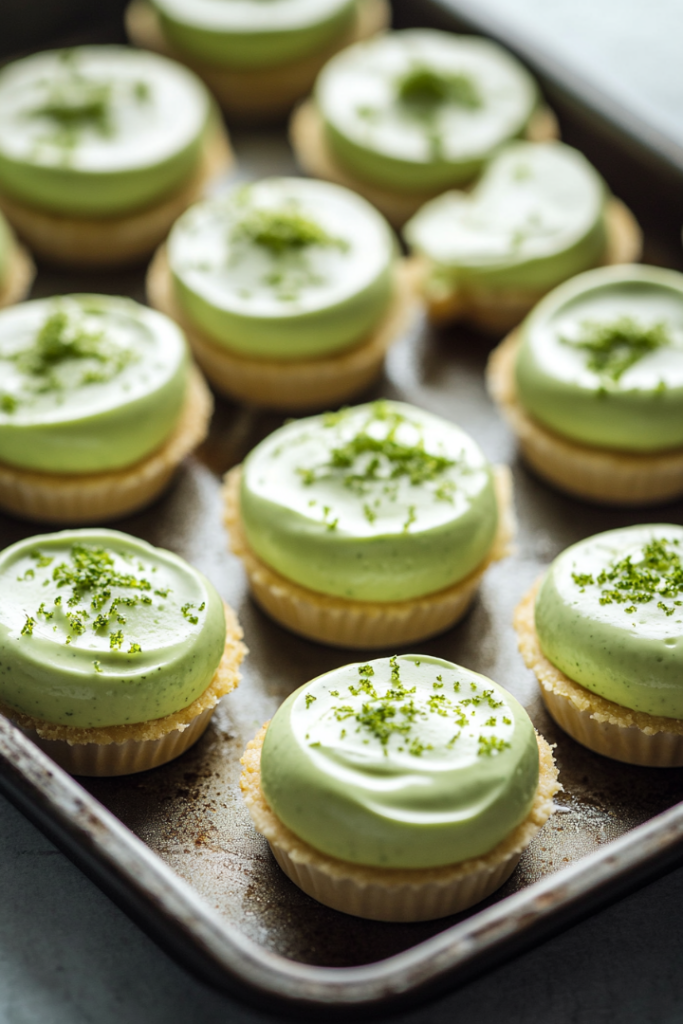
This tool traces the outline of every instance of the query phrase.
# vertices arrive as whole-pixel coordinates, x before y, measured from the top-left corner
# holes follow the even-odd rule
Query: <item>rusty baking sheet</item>
[[[435,922],[406,925],[362,921],[319,906],[285,878],[252,825],[238,793],[239,758],[247,742],[290,692],[309,679],[351,660],[347,653],[296,638],[268,620],[250,600],[240,562],[228,552],[221,520],[219,477],[283,419],[219,399],[209,441],[182,468],[172,490],[150,509],[113,525],[180,554],[205,573],[240,616],[250,650],[240,688],[223,701],[203,739],[174,764],[123,779],[71,781],[12,726],[0,718],[0,790],[13,800],[169,951],[212,983],[278,1009],[345,1014],[350,1006],[376,1013],[461,981],[683,859],[683,771],[628,767],[590,753],[562,734],[543,710],[535,681],[518,654],[510,619],[516,602],[552,558],[566,546],[594,532],[642,521],[683,521],[683,503],[642,511],[598,509],[559,495],[531,476],[517,460],[514,441],[484,393],[483,372],[490,343],[463,329],[434,332],[419,318],[391,351],[383,377],[366,397],[386,396],[411,402],[459,423],[474,436],[492,461],[512,464],[519,528],[515,554],[488,570],[480,594],[467,618],[450,632],[413,648],[460,663],[500,681],[526,706],[537,728],[554,744],[564,790],[557,798],[558,811],[523,855],[515,874],[497,894],[467,913]],[[39,274],[35,296],[90,290],[143,297],[143,270],[108,276]],[[244,177],[295,171],[284,135],[241,134],[236,141]],[[0,544],[4,546],[36,531],[29,525],[0,516]],[[648,241],[650,260],[681,267],[680,255],[663,247],[655,233]]]

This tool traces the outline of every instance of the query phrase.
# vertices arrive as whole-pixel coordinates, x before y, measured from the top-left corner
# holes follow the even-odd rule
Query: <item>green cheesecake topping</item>
[[[507,145],[493,158],[470,193],[451,191],[427,203],[405,226],[405,236],[411,247],[429,261],[428,294],[437,299],[445,298],[455,290],[485,291],[528,290],[533,298],[578,273],[596,266],[604,255],[606,240],[603,216],[607,189],[597,172],[579,152],[561,143],[531,143],[519,141]]]
[[[359,0],[232,0],[221,2],[214,0],[152,0],[166,37],[180,52],[216,66],[237,69],[266,69],[292,63],[340,43],[352,29]]]
[[[0,701],[11,708],[52,723],[88,728],[140,722],[169,715],[189,705],[206,689],[222,656],[225,639],[225,622],[221,600],[209,582],[177,556],[116,531],[90,529],[43,535],[19,542],[0,553]]]
[[[100,472],[134,464],[159,446],[177,425],[185,398],[188,368],[187,347],[182,333],[169,319],[130,300],[94,295],[73,295],[24,303],[0,312],[0,461],[21,467],[50,473],[83,473]]]
[[[538,783],[539,761],[535,733],[526,713],[513,696],[487,678],[446,661],[423,655],[404,655],[340,667],[301,687],[286,700],[269,724],[261,759],[261,783],[266,799],[277,816],[300,837],[320,851],[345,861],[391,868],[427,868],[452,863],[487,853],[528,815]]]
[[[158,55],[114,46],[92,46],[40,53],[9,64],[0,73],[0,189],[21,202],[52,212],[83,218],[121,215],[154,203],[181,186],[195,170],[212,115],[211,101],[202,83],[188,70]]]
[[[533,417],[559,434],[591,446],[636,452],[661,451],[683,446],[683,275],[653,267],[624,266],[603,268],[581,275],[555,289],[541,301],[520,328],[521,342],[516,365],[516,381],[520,402]]]
[[[544,655],[571,678],[593,692],[630,709],[664,717],[683,718],[683,527],[675,525],[655,524],[623,528],[596,535],[567,549],[552,564],[537,595],[535,617],[538,636]]]
[[[214,342],[250,357],[292,360],[324,355],[359,343],[383,317],[392,298],[397,243],[382,216],[357,195],[338,186],[322,182],[280,178],[240,187],[226,196],[196,205],[180,218],[169,236],[168,253],[177,299],[190,320]]]
[[[455,425],[406,404],[382,401],[293,422],[275,432],[251,452],[244,465],[241,499],[242,522],[250,545],[259,557],[284,576],[315,591],[364,601],[401,601],[446,588],[464,578],[484,560],[494,540],[498,515],[491,468],[475,442]]]
[[[438,192],[474,179],[501,144],[522,135],[538,101],[535,82],[510,54],[488,40],[425,29],[413,29],[388,33],[373,40],[349,47],[329,61],[316,82],[315,100],[325,126],[327,140],[336,159],[353,174],[372,183],[403,192]]]

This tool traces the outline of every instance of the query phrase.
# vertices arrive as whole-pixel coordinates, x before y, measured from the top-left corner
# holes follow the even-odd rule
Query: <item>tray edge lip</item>
[[[658,871],[662,858],[683,857],[683,801],[609,842],[604,847],[401,952],[373,963],[347,967],[327,967],[301,963],[263,948],[221,918],[199,894],[111,812],[41,751],[14,725],[0,715],[0,790],[24,811],[29,803],[48,818],[71,853],[76,845],[108,870],[152,912],[174,922],[200,953],[207,954],[231,982],[222,987],[248,998],[251,993],[283,1008],[327,1008],[372,1010],[443,982],[447,975],[475,969],[477,960],[505,951],[506,945],[536,928],[551,925],[557,916],[577,917],[586,902],[609,903],[631,886],[631,876],[640,875],[641,884]],[[604,890],[614,889],[605,899]]]

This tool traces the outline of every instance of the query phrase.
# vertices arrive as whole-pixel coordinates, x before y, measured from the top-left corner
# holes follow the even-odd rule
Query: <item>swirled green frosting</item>
[[[261,786],[272,811],[298,836],[322,852],[345,861],[388,868],[426,868],[449,864],[488,853],[529,814],[538,783],[539,760],[536,736],[527,714],[513,696],[488,678],[441,659],[418,655],[406,655],[344,666],[313,680],[293,693],[278,710],[266,732],[261,761]]]
[[[516,382],[520,402],[533,417],[561,435],[592,446],[638,452],[665,450],[683,445],[683,274],[654,267],[616,266],[587,272],[558,287],[541,301],[520,327],[521,343],[516,364]]]
[[[593,536],[565,550],[552,564],[539,591],[535,609],[536,628],[542,649],[547,658],[571,678],[591,691],[626,708],[668,718],[683,718],[683,529],[680,525],[654,524],[617,529]]]
[[[323,182],[289,178],[274,178],[238,188],[226,196],[192,206],[177,222],[168,241],[168,255],[177,299],[190,321],[220,346],[249,357],[288,360],[321,356],[360,343],[382,318],[393,295],[397,243],[386,221],[368,202],[346,188]]]
[[[188,706],[206,689],[221,659],[225,642],[225,619],[221,600],[209,581],[176,555],[120,532],[102,529],[70,530],[29,538],[6,548],[0,555],[0,702],[13,709],[51,723],[87,728],[137,723],[162,717]]]
[[[175,428],[185,400],[189,358],[184,335],[170,319],[131,300],[99,295],[72,295],[23,303],[0,312],[0,461],[26,469],[58,474],[102,472],[134,464],[159,446]]]
[[[471,192],[449,192],[427,203],[403,229],[410,245],[430,262],[428,285],[430,294],[449,294],[453,289],[494,291],[520,289],[541,293],[578,273],[596,266],[604,254],[606,239],[603,215],[606,192],[603,180],[580,152],[559,142],[541,144],[521,141],[507,145],[494,157]]]
[[[498,517],[491,467],[474,441],[456,425],[404,403],[383,401],[292,422],[273,433],[252,451],[244,463],[241,496],[241,517],[250,546],[261,559],[284,576],[315,591],[361,601],[401,601],[446,588],[467,576],[483,561],[493,542]]]
[[[320,74],[315,87],[315,100],[325,126],[327,140],[337,160],[361,179],[402,192],[437,192],[473,180],[501,144],[522,135],[538,101],[535,81],[511,55],[491,41],[425,29],[413,29],[385,34],[377,39],[353,45],[331,59]]]
[[[241,69],[264,69],[294,62],[309,55],[326,49],[351,29],[358,0],[232,0],[220,2],[213,0],[152,0],[167,39],[181,52],[218,67]]]
[[[209,94],[196,76],[181,65],[154,54],[117,46],[89,46],[39,53],[10,64],[0,71],[0,190],[27,205],[55,213],[85,218],[117,216],[151,205],[183,185],[196,168],[213,114]]]

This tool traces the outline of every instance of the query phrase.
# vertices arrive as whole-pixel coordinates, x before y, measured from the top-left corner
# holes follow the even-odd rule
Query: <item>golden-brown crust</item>
[[[265,611],[287,628],[311,639],[345,648],[386,647],[396,643],[399,637],[403,644],[437,635],[453,625],[464,615],[475,595],[484,573],[490,564],[505,557],[509,552],[515,531],[511,475],[507,467],[496,467],[495,480],[499,512],[498,532],[488,555],[470,575],[449,588],[411,600],[394,602],[361,602],[315,592],[286,579],[259,559],[249,546],[240,517],[240,492],[241,466],[236,466],[226,476],[223,490],[224,504],[224,519],[233,552],[243,561],[254,598]]]
[[[525,411],[517,397],[515,379],[515,364],[520,341],[519,331],[513,331],[492,351],[487,368],[488,391],[517,437],[525,459],[538,474],[562,491],[597,503],[624,506],[644,506],[670,500],[683,493],[683,449],[640,454],[587,446],[563,437],[540,424]]]
[[[317,358],[290,360],[245,357],[216,343],[191,324],[175,297],[165,246],[161,246],[155,255],[147,274],[147,294],[150,305],[169,316],[182,327],[198,362],[215,388],[233,399],[269,408],[295,412],[323,409],[337,404],[364,390],[379,375],[387,351],[416,311],[418,304],[413,264],[403,259],[397,266],[395,293],[390,307],[380,322],[360,344]]]
[[[0,193],[0,209],[35,254],[54,264],[76,268],[113,267],[139,261],[150,255],[166,236],[171,226],[184,210],[201,198],[207,183],[229,168],[234,159],[225,129],[217,123],[215,129],[207,137],[198,166],[190,179],[177,191],[152,206],[117,217],[87,219],[45,212]]]
[[[35,266],[27,250],[13,240],[9,258],[8,272],[5,280],[0,290],[0,308],[4,308],[21,301],[26,298],[30,290],[36,273]]]
[[[91,525],[116,518],[143,507],[155,499],[168,484],[181,461],[204,440],[208,432],[213,406],[213,398],[199,370],[193,365],[190,370],[187,398],[177,425],[167,440],[155,451],[134,465],[113,471],[85,475],[40,473],[0,463],[0,507],[22,518],[65,525]]]
[[[390,888],[407,884],[416,885],[439,881],[450,882],[482,870],[490,871],[525,848],[554,811],[553,797],[561,788],[551,748],[543,738],[537,735],[539,751],[539,782],[533,805],[526,819],[492,850],[484,856],[437,868],[423,869],[388,869],[364,866],[340,860],[319,852],[288,829],[273,812],[264,797],[260,783],[260,761],[263,742],[267,729],[267,722],[254,739],[250,741],[241,760],[243,767],[240,783],[244,799],[257,831],[271,843],[284,850],[293,861],[303,864],[311,864],[331,878],[351,878],[360,886],[372,884]]]
[[[289,127],[290,140],[300,166],[309,175],[344,186],[360,194],[380,210],[394,227],[399,228],[422,206],[445,189],[439,189],[408,193],[367,182],[359,178],[338,163],[327,144],[323,121],[312,99],[303,102],[293,113]],[[540,111],[533,115],[529,125],[535,125],[539,136],[544,131],[553,132],[554,116],[549,110],[547,120]],[[538,137],[535,141],[545,140]]]
[[[271,121],[285,116],[294,105],[309,92],[321,68],[338,51],[351,44],[378,34],[389,26],[391,13],[387,0],[365,0],[359,4],[355,23],[349,31],[335,40],[334,44],[314,54],[277,67],[252,70],[224,68],[208,64],[175,48],[165,37],[156,13],[146,0],[132,0],[125,13],[127,35],[134,44],[176,59],[188,66],[203,79],[231,119],[256,123]]]
[[[529,142],[540,143],[559,140],[561,136],[559,122],[553,110],[545,105],[540,105],[534,111],[528,123],[523,137]]]
[[[226,637],[224,653],[214,675],[205,691],[187,707],[177,712],[158,719],[140,723],[97,728],[79,728],[49,723],[17,711],[0,703],[0,712],[24,729],[34,731],[42,740],[64,742],[70,746],[92,744],[104,745],[137,742],[157,741],[172,731],[183,732],[202,713],[215,707],[221,697],[235,689],[239,683],[239,666],[248,650],[242,642],[243,633],[234,611],[225,603]]]
[[[418,272],[424,282],[423,291],[430,320],[438,325],[459,321],[467,322],[482,331],[499,336],[508,332],[519,324],[526,315],[549,290],[519,289],[492,290],[485,287],[464,289],[460,288],[444,289],[438,293],[428,287],[429,261],[423,258],[419,262],[420,268]],[[605,210],[605,222],[607,234],[606,245],[600,266],[637,262],[642,254],[642,231],[631,211],[619,200],[613,197],[608,200]]]

